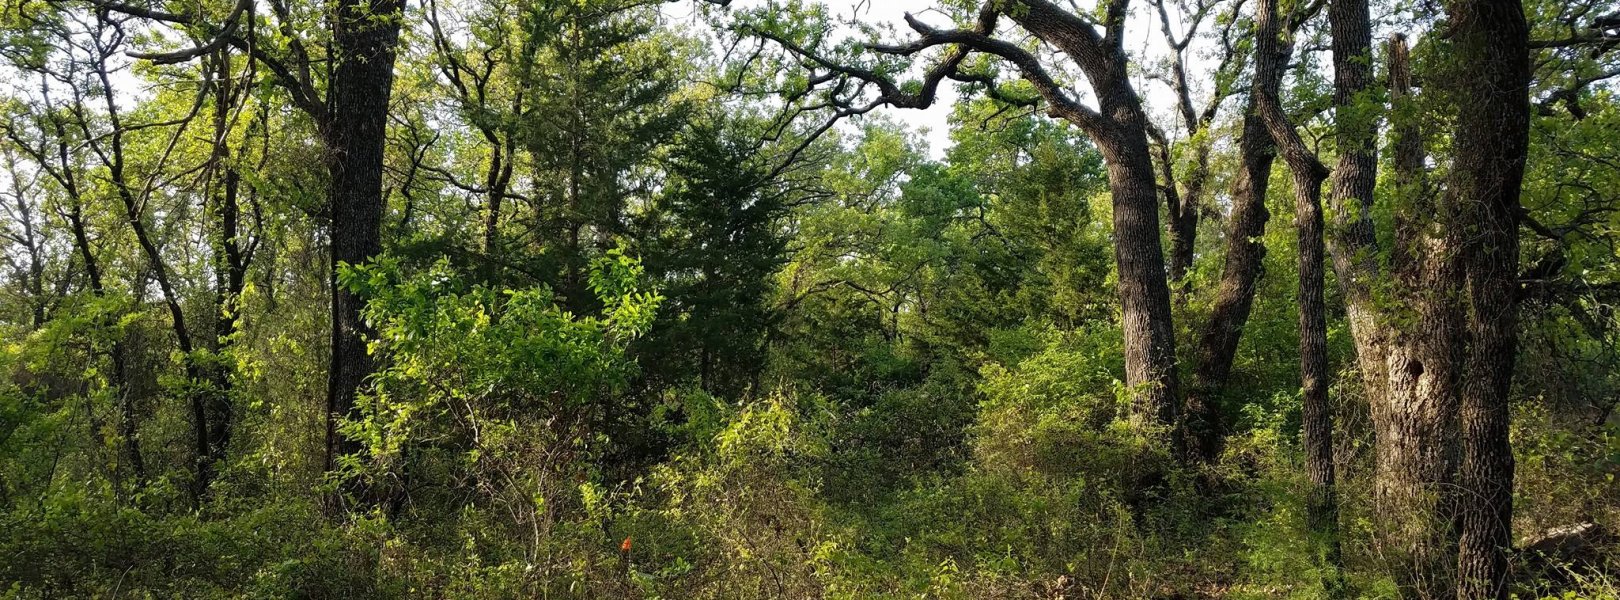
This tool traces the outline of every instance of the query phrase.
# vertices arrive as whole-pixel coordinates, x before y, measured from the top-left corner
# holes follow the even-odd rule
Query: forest
[[[1620,600],[1620,2],[1593,0],[0,0],[0,598],[1280,599]]]

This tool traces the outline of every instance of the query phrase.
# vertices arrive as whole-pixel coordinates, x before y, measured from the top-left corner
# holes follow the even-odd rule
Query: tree
[[[615,239],[627,233],[629,209],[655,195],[655,181],[644,171],[657,153],[688,119],[689,105],[680,99],[679,38],[656,28],[656,11],[639,1],[610,0],[555,7],[528,16],[527,42],[537,47],[532,77],[523,83],[531,88],[530,109],[523,117],[520,143],[529,155],[532,174],[530,237],[544,252],[533,253],[550,283],[563,293],[567,305],[574,310],[587,311],[594,302],[585,277],[590,261],[615,245]]]
[[[1293,176],[1295,199],[1295,225],[1298,231],[1298,281],[1300,376],[1303,397],[1301,417],[1307,474],[1312,486],[1307,503],[1307,521],[1326,571],[1324,586],[1331,597],[1343,597],[1338,519],[1333,438],[1333,413],[1328,396],[1328,367],[1326,310],[1324,294],[1324,248],[1321,188],[1329,173],[1303,141],[1283,110],[1277,90],[1293,46],[1281,39],[1283,19],[1274,0],[1261,0],[1256,16],[1255,107],[1285,159]],[[1289,15],[1290,34],[1309,15]]]
[[[335,283],[337,265],[362,264],[382,250],[381,221],[385,206],[383,195],[383,151],[404,0],[340,0],[330,8],[330,43],[325,52],[332,65],[324,96],[317,86],[309,41],[301,38],[301,25],[286,1],[270,3],[285,46],[283,55],[259,45],[258,22],[250,22],[246,34],[238,32],[252,2],[240,0],[218,24],[199,14],[178,14],[132,5],[93,0],[95,7],[178,27],[201,29],[207,42],[188,48],[166,52],[131,54],[161,64],[193,60],[225,46],[238,48],[266,67],[299,108],[314,120],[326,146],[326,163],[329,176],[329,205],[332,276],[331,358],[327,394],[327,468],[332,470],[339,455],[352,453],[360,447],[337,434],[339,420],[354,415],[355,400],[374,367],[364,342],[369,329],[361,316],[364,301]]]
[[[359,448],[338,435],[337,424],[341,418],[355,415],[356,400],[374,367],[364,339],[370,330],[362,317],[363,299],[338,285],[335,274],[338,264],[359,265],[371,259],[383,249],[380,228],[383,211],[383,152],[403,0],[339,0],[334,7],[332,56],[336,59],[326,97],[326,108],[317,120],[326,138],[331,185],[331,260],[334,268],[333,283],[332,356],[328,387],[328,469],[334,467],[337,456]],[[307,81],[301,87],[309,97],[312,90]]]
[[[194,472],[191,493],[194,503],[206,494],[228,433],[228,415],[222,419],[210,416],[217,409],[229,414],[223,392],[206,386],[209,380],[194,321],[189,323],[183,304],[181,283],[156,228],[159,224],[146,211],[166,177],[182,135],[205,99],[201,86],[190,113],[167,121],[130,122],[110,80],[118,67],[114,60],[127,39],[123,23],[111,15],[69,8],[39,17],[52,26],[43,29],[65,52],[25,64],[41,76],[40,99],[51,127],[40,132],[41,138],[34,146],[13,131],[12,139],[44,165],[47,143],[58,149],[54,177],[74,203],[69,215],[95,294],[104,297],[106,288],[90,246],[81,205],[94,197],[87,191],[106,185],[106,194],[115,200],[124,226],[132,233],[152,282],[157,285],[185,375],[184,393],[191,407]],[[126,397],[121,420],[128,456],[138,484],[144,468],[138,449],[133,399]],[[137,156],[133,146],[143,132],[172,128],[156,157]],[[124,350],[115,343],[112,350],[116,371],[124,370]],[[72,144],[88,151],[88,156],[73,158]],[[52,93],[68,95],[65,104],[55,105]]]
[[[1256,98],[1276,94],[1281,82],[1280,75],[1261,77],[1258,72],[1252,80],[1239,131],[1239,169],[1233,185],[1233,205],[1228,218],[1222,274],[1213,291],[1214,295],[1209,318],[1199,338],[1192,382],[1186,398],[1189,444],[1202,459],[1209,460],[1217,457],[1219,441],[1225,428],[1217,399],[1229,376],[1254,300],[1256,285],[1266,253],[1262,239],[1270,215],[1265,205],[1276,148],[1257,109]],[[1237,50],[1228,45],[1226,57],[1237,55]]]
[[[1178,429],[1182,421],[1181,397],[1168,285],[1160,240],[1155,172],[1148,142],[1146,114],[1130,80],[1129,61],[1122,45],[1129,2],[1122,0],[1104,3],[1099,23],[1044,0],[1024,0],[1013,2],[985,2],[979,6],[970,29],[937,29],[908,14],[907,23],[919,37],[907,44],[870,44],[866,49],[881,55],[912,57],[939,46],[947,48],[918,86],[898,86],[884,71],[851,65],[852,60],[825,54],[766,26],[745,25],[750,32],[773,40],[804,60],[815,84],[855,81],[833,85],[828,101],[843,114],[860,114],[884,105],[902,108],[926,108],[934,103],[938,86],[946,78],[968,81],[985,88],[990,95],[1028,104],[1037,100],[1001,88],[990,73],[962,68],[970,54],[977,53],[1004,61],[1019,73],[1053,117],[1069,121],[1091,137],[1109,165],[1117,268],[1125,345],[1126,383],[1134,391],[1136,416],[1142,422]],[[997,36],[999,23],[1005,16],[1080,68],[1098,101],[1095,110],[1074,99],[1037,54]],[[878,89],[877,97],[856,105],[867,85]]]
[[[537,31],[540,9],[532,9],[525,18],[507,14],[517,8],[503,3],[493,3],[485,13],[470,17],[469,32],[458,32],[477,44],[477,48],[463,47],[455,42],[437,2],[427,2],[427,15],[435,51],[436,65],[446,81],[467,121],[475,127],[487,143],[489,157],[481,186],[461,186],[485,195],[482,239],[483,251],[490,254],[497,251],[503,202],[513,195],[510,190],[518,160],[517,147],[524,116],[529,109],[526,102],[530,85],[535,81],[540,40],[533,38],[550,32]]]
[[[1185,130],[1192,155],[1191,170],[1178,184],[1170,140],[1158,126],[1149,125],[1148,133],[1154,144],[1164,181],[1162,192],[1165,197],[1170,241],[1169,279],[1180,284],[1178,295],[1184,297],[1192,287],[1186,278],[1193,264],[1198,226],[1205,207],[1206,184],[1209,180],[1212,137],[1208,131],[1214,123],[1221,105],[1234,90],[1233,83],[1244,62],[1242,53],[1232,42],[1236,13],[1219,15],[1214,25],[1228,24],[1220,33],[1220,56],[1212,78],[1214,89],[1201,110],[1195,109],[1187,63],[1189,49],[1199,30],[1210,17],[1219,2],[1202,0],[1192,7],[1179,3],[1183,31],[1179,36],[1176,32],[1164,0],[1150,0],[1157,14],[1163,39],[1170,52],[1168,76],[1160,76],[1176,95],[1176,111]]]
[[[771,278],[787,259],[786,241],[779,224],[796,190],[768,178],[768,161],[759,159],[746,122],[732,122],[716,115],[711,123],[692,123],[670,158],[671,180],[652,206],[633,220],[630,229],[640,241],[647,265],[668,301],[660,315],[662,325],[638,348],[653,377],[671,383],[696,375],[698,389],[722,397],[741,397],[758,384],[765,364],[759,359],[778,315],[769,302]]]
[[[1452,70],[1444,83],[1456,106],[1453,157],[1447,193],[1458,221],[1451,227],[1463,237],[1461,251],[1466,280],[1463,304],[1467,342],[1461,389],[1462,454],[1459,477],[1460,540],[1458,562],[1458,598],[1508,598],[1507,558],[1514,542],[1511,535],[1514,460],[1509,438],[1509,401],[1518,343],[1520,193],[1527,154],[1530,113],[1528,91],[1530,81],[1529,32],[1522,5],[1518,0],[1462,1],[1447,5]]]

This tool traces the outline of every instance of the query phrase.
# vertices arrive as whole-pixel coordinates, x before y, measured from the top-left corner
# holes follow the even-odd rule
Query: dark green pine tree
[[[786,210],[788,193],[773,183],[765,164],[753,159],[757,145],[753,139],[725,123],[700,123],[688,128],[668,160],[669,181],[654,205],[636,220],[642,255],[650,275],[662,285],[666,301],[653,332],[639,347],[646,378],[658,388],[689,381],[712,395],[736,397],[754,386],[762,368],[766,335],[774,319],[769,303],[770,279],[786,260],[786,237],[778,222]]]
[[[528,42],[522,56],[534,65],[518,70],[531,80],[522,83],[534,99],[519,120],[519,139],[532,159],[534,193],[531,229],[538,269],[564,297],[567,306],[577,312],[589,311],[592,300],[584,274],[591,258],[616,245],[627,232],[627,209],[646,202],[657,184],[652,161],[659,148],[667,144],[687,118],[686,104],[676,98],[684,68],[678,40],[659,31],[657,7],[623,0],[600,0],[534,7],[524,21]]]

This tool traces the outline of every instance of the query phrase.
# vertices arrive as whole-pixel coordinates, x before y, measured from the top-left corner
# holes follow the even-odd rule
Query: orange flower
[[[620,547],[621,554],[625,554],[629,553],[632,547],[632,536],[627,536],[623,541]]]

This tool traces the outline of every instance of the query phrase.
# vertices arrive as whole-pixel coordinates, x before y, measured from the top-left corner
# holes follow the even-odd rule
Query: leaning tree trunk
[[[833,69],[876,85],[884,93],[881,102],[898,107],[922,108],[932,105],[937,82],[958,69],[969,48],[1011,61],[1046,102],[1048,115],[1068,120],[1083,129],[1100,150],[1107,164],[1113,207],[1113,231],[1125,359],[1126,382],[1133,394],[1132,420],[1166,428],[1184,454],[1179,381],[1171,306],[1158,219],[1158,189],[1148,142],[1148,119],[1130,81],[1130,64],[1122,43],[1128,6],[1124,1],[1109,4],[1100,32],[1093,21],[1049,0],[1015,0],[983,3],[973,30],[938,30],[908,15],[907,24],[924,37],[911,45],[870,45],[872,51],[906,57],[926,48],[949,44],[958,46],[933,68],[921,90],[909,92],[878,74],[860,69]],[[1094,111],[1075,101],[1041,63],[1041,58],[1018,44],[995,38],[997,18],[1004,15],[1075,63],[1091,86],[1098,108]],[[774,35],[762,32],[800,55],[813,55]],[[830,66],[824,58],[814,60]]]
[[[360,450],[357,444],[338,433],[338,422],[345,417],[356,417],[356,400],[374,367],[364,340],[370,331],[361,316],[364,300],[336,283],[335,269],[341,264],[358,265],[374,258],[381,250],[380,224],[384,210],[383,183],[384,153],[388,106],[393,82],[393,69],[399,38],[403,0],[339,0],[333,22],[336,59],[327,101],[327,160],[331,178],[331,259],[333,263],[331,365],[329,374],[326,465],[329,470],[336,466],[337,456]]]
[[[1239,148],[1241,164],[1233,195],[1233,205],[1227,227],[1225,260],[1210,316],[1199,340],[1196,365],[1186,399],[1188,445],[1194,455],[1204,460],[1213,460],[1220,451],[1219,442],[1224,428],[1216,399],[1228,380],[1243,330],[1252,309],[1256,283],[1262,271],[1262,263],[1267,251],[1262,239],[1270,215],[1265,204],[1276,149],[1251,100],[1244,116]],[[1253,95],[1261,92],[1261,83],[1256,80]]]
[[[1517,345],[1518,240],[1519,196],[1525,166],[1529,126],[1528,84],[1530,77],[1528,27],[1520,0],[1459,0],[1446,6],[1452,28],[1452,65],[1460,69],[1446,79],[1458,107],[1448,197],[1456,209],[1459,230],[1467,232],[1462,247],[1466,272],[1466,329],[1471,342],[1465,358],[1462,391],[1462,463],[1460,469],[1458,599],[1506,598],[1507,553],[1511,545],[1513,459],[1509,439],[1509,397]]]
[[[1323,273],[1325,256],[1321,202],[1322,185],[1330,173],[1306,145],[1282,110],[1277,91],[1292,48],[1280,39],[1276,0],[1261,0],[1256,26],[1255,79],[1257,109],[1292,174],[1295,197],[1295,216],[1298,238],[1298,281],[1300,373],[1303,397],[1302,429],[1307,471],[1311,484],[1307,505],[1307,522],[1325,574],[1324,586],[1330,598],[1344,595],[1339,572],[1341,566],[1333,448],[1333,421],[1328,395],[1329,371],[1326,350],[1326,324]]]

